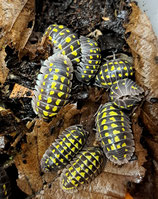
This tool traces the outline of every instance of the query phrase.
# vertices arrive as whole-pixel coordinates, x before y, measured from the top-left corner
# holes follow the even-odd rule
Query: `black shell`
[[[82,125],[74,125],[76,126],[71,126],[66,129],[63,132],[51,145],[46,151],[41,161],[41,167],[43,171],[56,170],[60,169],[66,166],[79,151],[81,150],[85,143],[87,139],[88,133],[83,129]]]
[[[11,191],[9,179],[5,170],[1,167],[0,168],[0,199],[8,199],[11,193]]]
[[[116,84],[111,86],[110,91],[110,98],[111,100],[114,104],[115,105],[122,109],[126,109],[129,110],[134,106],[138,104],[141,100],[142,99],[144,90],[133,81],[131,79],[125,78],[127,79],[118,80]]]
[[[127,78],[129,78],[133,76],[133,68],[131,63],[126,60],[119,58],[118,59],[108,60],[102,65],[97,75],[96,74],[95,85],[99,87],[108,88],[113,84],[115,84],[117,80]]]
[[[134,147],[134,143],[133,136],[131,128],[131,123],[129,117],[123,112],[119,109],[114,106],[111,102],[105,104],[100,106],[97,113],[96,120],[97,135],[101,143],[101,145],[107,158],[113,162],[120,165],[128,162],[131,158],[135,149]]]
[[[78,64],[77,71],[75,71],[76,76],[78,80],[84,83],[89,83],[91,79],[95,77],[96,73],[97,73],[100,66],[101,60],[101,52],[100,54],[101,49],[98,46],[97,42],[96,42],[92,39],[82,36],[80,37],[81,49],[81,62]]]
[[[81,51],[80,42],[78,38],[78,35],[75,33],[70,29],[62,25],[53,24],[48,27],[45,33],[49,38],[49,39],[53,44],[53,52],[56,53],[60,53],[67,56],[73,63],[79,63],[81,54],[80,56]]]
[[[34,97],[32,99],[32,105],[34,112],[39,115],[38,116],[43,118],[48,119],[56,115],[61,108],[62,107],[68,102],[68,99],[70,95],[72,85],[71,81],[73,77],[73,68],[70,59],[63,55],[52,55],[54,56],[50,56],[47,60],[45,60],[40,70],[40,74],[37,77],[37,79],[34,93]]]
[[[74,160],[70,162],[70,163],[63,171],[61,175],[60,181],[61,183],[61,188],[65,191],[71,192],[75,190],[81,185],[85,183],[88,183],[96,177],[102,171],[104,160],[103,162],[104,158],[103,153],[101,149],[97,147],[88,147],[80,152]]]

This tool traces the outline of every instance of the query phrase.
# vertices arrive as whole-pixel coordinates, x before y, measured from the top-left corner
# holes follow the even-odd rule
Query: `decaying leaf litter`
[[[1,3],[1,12],[6,12],[2,15],[1,22],[2,25],[0,45],[1,43],[1,50],[0,54],[1,58],[0,77],[1,83],[1,96],[0,122],[2,123],[1,138],[5,138],[5,142],[1,150],[2,158],[1,163],[8,165],[8,173],[16,168],[18,173],[17,180],[17,184],[22,191],[27,194],[24,198],[28,195],[32,198],[51,198],[55,194],[57,198],[95,198],[107,198],[111,199],[120,198],[125,198],[126,193],[130,192],[133,198],[156,198],[158,190],[156,186],[157,166],[157,99],[156,68],[157,64],[156,60],[157,54],[157,39],[154,35],[149,21],[145,14],[141,13],[138,7],[134,4],[129,4],[123,1],[89,1],[71,1],[50,3],[49,1],[39,1],[36,6],[36,21],[34,21],[35,6],[31,1],[17,1],[12,6]],[[83,124],[85,129],[89,131],[90,135],[86,145],[97,144],[94,142],[95,136],[94,115],[100,104],[108,101],[107,93],[103,89],[98,89],[93,86],[79,88],[71,93],[73,102],[78,104],[68,104],[59,112],[58,116],[49,123],[37,119],[33,122],[35,115],[31,109],[30,100],[27,96],[30,96],[35,82],[35,78],[40,68],[40,59],[44,59],[51,54],[49,45],[41,45],[40,39],[44,31],[44,29],[53,22],[71,27],[80,34],[86,35],[96,29],[101,30],[102,34],[99,39],[104,56],[112,53],[113,51],[130,53],[134,56],[136,81],[144,88],[147,94],[145,103],[132,114],[133,128],[132,126],[136,145],[135,159],[127,164],[119,167],[107,161],[104,170],[98,177],[82,190],[72,195],[66,194],[60,189],[59,182],[59,173],[53,173],[43,174],[40,169],[39,162],[44,152],[53,140],[66,128],[71,125],[79,123]],[[12,92],[15,83],[32,90],[26,92],[27,95],[13,97],[9,97]],[[83,101],[73,97],[73,92],[75,97],[78,92],[87,92],[88,98]],[[5,162],[9,157],[13,157],[13,161]],[[122,28],[124,23],[126,23],[126,29]],[[144,33],[142,35],[142,27],[145,28]],[[127,17],[130,12],[129,22]],[[18,56],[23,59],[19,61]],[[15,8],[18,12],[14,13]],[[144,190],[150,184],[149,188]],[[16,192],[13,197],[16,197]]]

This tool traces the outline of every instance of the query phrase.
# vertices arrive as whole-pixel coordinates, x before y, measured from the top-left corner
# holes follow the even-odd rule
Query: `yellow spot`
[[[50,95],[53,95],[54,93],[54,91],[50,91]]]
[[[105,133],[105,137],[108,137],[109,135],[109,133]]]
[[[96,61],[95,64],[98,64],[98,61]]]
[[[65,27],[62,25],[57,26],[61,29],[63,29]]]
[[[64,49],[62,52],[63,56],[64,55],[66,54]]]
[[[127,70],[127,67],[125,65],[124,70]]]
[[[114,155],[113,154],[113,158],[117,160],[119,159]]]
[[[101,125],[106,124],[106,119],[102,119],[104,120],[101,122]]]
[[[122,77],[122,74],[117,75],[120,77]]]
[[[45,82],[43,82],[43,85],[45,85]]]
[[[89,43],[90,46],[93,46],[93,43]]]
[[[104,125],[103,130],[107,130],[108,128],[108,126]]]
[[[49,72],[53,71],[52,70],[52,68],[49,68]]]
[[[53,112],[56,112],[57,110],[57,106],[54,106],[52,109]]]
[[[111,127],[116,128],[114,127],[118,127],[118,125],[114,123],[113,124],[112,122]]]
[[[58,99],[56,101],[56,105],[59,105],[61,101],[62,100]]]
[[[122,147],[125,147],[126,145],[126,143],[124,143],[123,142]]]
[[[47,103],[51,103],[52,102],[52,98],[50,97],[47,98]]]
[[[52,117],[56,115],[58,113],[52,113],[48,116],[51,117]]]
[[[63,84],[61,84],[59,88],[61,90],[63,90]]]
[[[128,73],[125,73],[125,76],[128,76]]]
[[[90,56],[90,59],[93,59],[93,56]]]
[[[70,45],[70,46],[71,51],[75,50],[74,49],[73,45]]]
[[[60,97],[65,94],[63,92],[59,92],[57,95]]]
[[[59,43],[58,47],[61,51],[62,49],[62,45],[60,44]]]
[[[124,135],[124,139],[128,138],[126,137],[128,136]]]
[[[112,65],[114,63],[110,62],[109,61],[109,65]]]
[[[131,72],[130,74],[132,77],[133,73],[133,72]]]
[[[52,88],[56,89],[56,87],[55,87],[57,83],[56,82],[52,82],[51,87]]]
[[[91,64],[93,62],[90,60],[87,62]]]
[[[43,110],[43,115],[46,116],[48,116],[48,112],[44,111]]]
[[[108,143],[111,144],[113,142],[109,139],[108,138]]]
[[[61,82],[64,83],[65,77],[63,75],[61,78]]]
[[[124,154],[124,158],[128,157],[127,156],[127,154]]]
[[[41,92],[44,92],[44,90],[45,89],[41,88]]]
[[[37,105],[38,106],[40,106],[40,102],[38,100]]]
[[[61,35],[61,36],[65,34],[66,33],[62,32],[58,34]]]
[[[119,134],[120,134],[120,131],[116,130],[114,130],[113,133],[114,135]]]
[[[52,37],[50,36],[49,35],[49,40],[53,41],[52,40]]]
[[[114,139],[116,143],[117,142],[120,141],[119,137],[117,136],[116,135]]]
[[[122,128],[122,131],[125,131],[125,128]]]
[[[39,100],[42,100],[42,96],[41,93],[38,97]]]
[[[70,39],[72,38],[68,37],[64,40],[68,43],[72,40]]]
[[[110,78],[110,76],[108,75],[106,75],[106,78]]]
[[[89,69],[89,66],[86,66],[86,69]]]
[[[111,151],[110,150],[107,146],[107,151]]]
[[[111,150],[115,150],[116,149],[115,145],[111,145]]]
[[[52,42],[55,44],[58,42],[55,40]]]
[[[47,110],[51,109],[50,108],[49,105],[46,105],[45,108]]]
[[[73,51],[71,54],[75,56],[77,56],[77,51]]]
[[[80,59],[78,58],[75,59],[76,62],[80,62]]]
[[[113,116],[118,115],[116,112],[112,111],[109,112],[110,116]]]
[[[67,30],[65,31],[69,33],[71,31],[69,29],[65,29]]]
[[[117,70],[121,70],[120,66],[119,68],[118,66]]]
[[[115,68],[113,65],[111,68],[111,70],[112,72]]]
[[[53,31],[54,32],[58,32],[58,29],[54,28]]]
[[[89,75],[87,76],[90,78],[93,76]]]
[[[56,75],[53,75],[53,80],[58,80],[58,75],[54,74]]]

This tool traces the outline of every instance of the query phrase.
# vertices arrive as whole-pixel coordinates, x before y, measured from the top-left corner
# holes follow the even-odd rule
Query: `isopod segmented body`
[[[110,89],[110,98],[113,103],[118,107],[122,109],[126,109],[129,110],[134,106],[138,104],[141,100],[143,96],[143,92],[144,92],[142,88],[136,84],[133,80],[126,78],[127,79],[118,80],[115,85],[112,85]]]
[[[60,53],[67,56],[73,63],[79,63],[81,54],[80,56],[81,51],[80,42],[78,38],[78,35],[75,33],[70,29],[62,25],[53,24],[48,27],[45,33],[49,38],[53,45],[53,52],[56,53]]]
[[[0,168],[0,198],[3,199],[8,199],[11,193],[11,191],[9,179],[5,170],[1,167]]]
[[[100,66],[101,60],[101,55],[100,51],[101,51],[99,47],[98,46],[97,42],[96,42],[92,39],[82,36],[80,37],[81,49],[81,61],[78,65],[76,73],[75,73],[78,80],[84,83],[89,83],[91,79],[95,77],[96,73],[97,73]]]
[[[99,87],[108,88],[113,84],[114,84],[120,79],[129,78],[133,76],[133,68],[131,63],[126,60],[125,60],[121,58],[117,58],[119,59],[108,60],[102,65],[97,75],[96,74],[95,85]]]
[[[81,151],[73,161],[71,161],[69,165],[63,171],[61,175],[61,179],[60,180],[61,184],[61,188],[65,191],[66,191],[70,192],[78,189],[80,185],[85,184],[83,183],[88,183],[92,180],[98,175],[99,175],[102,170],[103,166],[104,158],[103,153],[101,149],[97,147],[88,147]]]
[[[51,145],[46,151],[41,161],[41,167],[43,171],[57,170],[62,168],[66,166],[79,151],[81,150],[85,143],[87,139],[88,133],[83,129],[82,125],[75,125],[67,128]]]
[[[32,99],[32,106],[35,112],[38,116],[43,118],[48,119],[56,115],[63,105],[64,106],[68,101],[68,99],[70,95],[72,85],[71,81],[73,77],[73,68],[70,59],[63,55],[52,55],[54,56],[50,56],[47,60],[45,60],[40,70],[40,74],[37,77],[36,85],[35,87],[34,96]]]
[[[114,104],[110,103],[111,102],[105,104],[100,106],[97,113],[96,119],[97,135],[101,143],[101,145],[105,154],[108,159],[115,163],[120,165],[126,163],[130,160],[133,153],[135,149],[134,147],[134,143],[133,136],[131,128],[131,123],[129,117],[123,112],[119,109],[112,105]]]

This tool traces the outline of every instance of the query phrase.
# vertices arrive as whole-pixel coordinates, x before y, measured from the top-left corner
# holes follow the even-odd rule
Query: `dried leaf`
[[[133,2],[132,5],[132,12],[129,19],[129,23],[126,26],[126,33],[131,35],[126,40],[131,50],[132,54],[134,58],[134,67],[136,71],[136,74],[135,72],[137,82],[143,87],[144,87],[146,91],[150,91],[147,97],[148,100],[152,97],[158,98],[158,83],[157,85],[158,74],[157,72],[158,64],[156,61],[156,59],[158,55],[158,40],[154,33],[150,22],[148,17],[147,17],[145,13],[143,13]]]
[[[2,83],[2,85],[5,81],[7,77],[9,70],[6,66],[5,60],[6,54],[4,47],[0,52],[0,83]]]
[[[0,1],[0,31],[1,29],[0,36],[0,50],[1,48],[0,57],[1,62],[0,67],[0,82],[3,84],[5,81],[8,73],[8,69],[6,67],[5,59],[6,55],[5,50],[6,46],[9,45],[19,51],[19,52],[23,50],[32,32],[34,25],[34,14],[35,16],[34,9],[35,5],[34,1],[30,0],[26,0],[22,1],[21,0],[17,0],[12,2]]]
[[[20,85],[16,83],[14,86],[12,91],[9,97],[10,98],[19,98],[23,97],[32,98],[33,94],[33,91],[32,90]]]
[[[145,125],[149,131],[153,134],[155,134],[158,130],[158,105],[150,102],[151,98],[158,98],[158,82],[157,84],[158,74],[157,70],[158,66],[158,62],[156,61],[158,56],[158,40],[154,33],[150,22],[148,18],[145,13],[143,13],[133,2],[132,5],[132,13],[130,16],[129,22],[126,26],[126,33],[130,35],[126,40],[128,44],[131,49],[132,54],[134,58],[134,64],[136,80],[145,90],[148,94],[146,97],[147,103],[146,101],[142,109],[141,116],[142,119]]]

